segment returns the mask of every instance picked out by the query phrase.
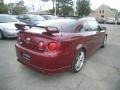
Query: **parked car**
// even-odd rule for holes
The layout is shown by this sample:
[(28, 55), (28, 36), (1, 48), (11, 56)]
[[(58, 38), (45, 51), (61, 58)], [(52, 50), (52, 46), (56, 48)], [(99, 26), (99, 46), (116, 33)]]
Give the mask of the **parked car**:
[(109, 17), (106, 19), (106, 23), (109, 24), (115, 24), (116, 22), (115, 18), (111, 17)]
[(85, 18), (80, 20), (66, 19), (48, 20), (36, 26), (29, 29), (25, 29), (25, 25), (16, 24), (16, 27), (22, 31), (19, 33), (17, 42), (15, 46), (16, 46), (16, 52), (18, 60), (18, 61), (27, 66), (31, 67), (44, 73), (51, 74), (57, 73), (66, 70), (71, 69), (74, 73), (78, 72), (82, 69), (84, 62), (84, 60), (99, 48), (102, 47), (104, 47), (106, 38), (107, 36), (106, 29), (105, 27), (101, 27), (95, 20)]
[(52, 15), (42, 15), (42, 17), (46, 20), (55, 19), (59, 18), (59, 17)]
[(21, 14), (23, 15), (18, 15), (18, 17), (17, 17), (20, 21), (25, 23), (29, 25), (36, 25), (44, 21), (45, 20), (42, 16), (29, 14)]
[(22, 23), (18, 20), (14, 17), (15, 16), (4, 14), (0, 14), (0, 39), (7, 38), (13, 38), (17, 37), (17, 35), (18, 31), (17, 31), (15, 26), (13, 25), (16, 23)]
[(118, 24), (120, 24), (120, 18), (118, 18), (117, 23)]
[(97, 23), (104, 24), (105, 22), (105, 18), (101, 17), (99, 17), (95, 19), (99, 22)]

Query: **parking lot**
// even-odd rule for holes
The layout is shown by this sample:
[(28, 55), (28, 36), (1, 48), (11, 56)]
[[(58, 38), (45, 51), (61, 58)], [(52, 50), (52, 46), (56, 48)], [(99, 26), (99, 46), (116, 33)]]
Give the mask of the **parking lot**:
[(14, 39), (10, 39), (0, 40), (0, 90), (120, 90), (120, 25), (103, 25), (107, 27), (108, 35), (108, 39), (106, 48), (100, 49), (93, 55), (87, 59), (85, 65), (82, 70), (78, 73), (74, 74), (69, 71), (64, 72), (51, 76), (49, 76), (45, 75), (26, 67), (18, 62), (17, 62), (16, 58), (15, 49), (15, 44), (16, 40)]

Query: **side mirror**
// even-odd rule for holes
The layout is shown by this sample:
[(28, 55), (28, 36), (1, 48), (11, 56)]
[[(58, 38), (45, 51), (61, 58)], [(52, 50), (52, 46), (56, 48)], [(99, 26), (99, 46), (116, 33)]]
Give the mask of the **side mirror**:
[(106, 30), (106, 27), (101, 27), (101, 30)]

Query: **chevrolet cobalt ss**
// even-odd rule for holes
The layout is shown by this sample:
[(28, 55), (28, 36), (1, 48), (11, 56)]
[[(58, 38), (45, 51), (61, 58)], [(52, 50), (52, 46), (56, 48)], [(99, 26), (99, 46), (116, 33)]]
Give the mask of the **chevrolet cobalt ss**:
[(44, 22), (36, 26), (32, 26), (32, 28), (25, 28), (30, 25), (19, 24), (15, 24), (16, 27), (20, 30), (21, 30), (19, 33), (17, 42), (15, 46), (16, 46), (16, 50), (18, 61), (25, 65), (26, 65), (41, 72), (48, 74), (52, 74), (60, 72), (66, 70), (70, 69), (75, 73), (80, 71), (84, 63), (84, 60), (99, 48), (104, 46), (107, 35), (106, 33), (106, 29), (105, 27), (101, 27), (95, 20), (87, 18), (84, 18), (79, 20), (67, 19), (61, 19), (44, 21)]

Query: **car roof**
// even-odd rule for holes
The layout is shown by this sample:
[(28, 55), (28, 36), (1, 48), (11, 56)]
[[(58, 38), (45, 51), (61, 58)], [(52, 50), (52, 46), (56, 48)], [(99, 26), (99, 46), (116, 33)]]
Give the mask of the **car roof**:
[[(56, 27), (59, 29), (57, 30), (69, 32), (73, 30), (73, 28), (75, 28), (77, 24), (77, 21), (79, 20), (71, 19), (50, 19), (52, 20), (48, 20), (41, 22), (43, 23), (41, 23), (36, 26), (49, 26)], [(71, 26), (71, 27), (70, 28), (70, 26)], [(67, 28), (67, 29), (66, 30), (66, 28)], [(68, 28), (69, 28), (69, 29), (68, 30)]]
[(56, 19), (52, 19), (44, 21), (44, 22), (53, 23), (53, 22), (56, 23), (67, 23), (76, 21), (78, 20), (72, 19), (68, 19), (64, 18), (66, 19), (62, 19), (60, 18), (59, 20), (59, 17), (56, 21)]
[(24, 15), (29, 16), (39, 16), (41, 15), (31, 14), (21, 14), (19, 15), (18, 16)]
[(94, 17), (82, 17), (84, 18), (80, 18), (79, 21), (96, 21), (96, 18)]

